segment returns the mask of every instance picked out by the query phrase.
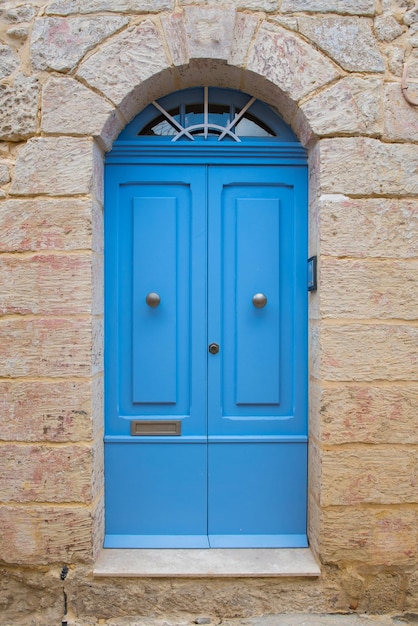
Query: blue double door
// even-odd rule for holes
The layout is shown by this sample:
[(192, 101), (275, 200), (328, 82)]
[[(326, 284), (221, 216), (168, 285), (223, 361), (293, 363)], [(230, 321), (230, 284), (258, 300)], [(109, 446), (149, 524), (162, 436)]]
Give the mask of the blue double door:
[(210, 165), (189, 163), (174, 165), (109, 167), (107, 181), (106, 236), (106, 543), (107, 547), (299, 547), (306, 546), (307, 410), (306, 268), (307, 233), (305, 168), (275, 165)]

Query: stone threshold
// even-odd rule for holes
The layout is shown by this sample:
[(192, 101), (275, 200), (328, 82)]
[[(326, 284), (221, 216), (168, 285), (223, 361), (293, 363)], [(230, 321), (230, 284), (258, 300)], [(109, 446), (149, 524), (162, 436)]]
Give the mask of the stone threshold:
[(250, 577), (319, 577), (321, 572), (320, 568), (309, 548), (257, 549), (103, 549), (97, 559), (93, 569), (93, 575), (97, 577), (156, 577), (160, 578), (171, 577), (181, 578)]

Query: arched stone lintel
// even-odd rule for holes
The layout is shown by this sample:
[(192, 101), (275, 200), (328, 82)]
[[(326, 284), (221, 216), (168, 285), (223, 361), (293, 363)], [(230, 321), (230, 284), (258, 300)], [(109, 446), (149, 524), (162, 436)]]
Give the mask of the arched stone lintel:
[[(331, 60), (296, 34), (258, 15), (239, 12), (232, 8), (222, 9), (193, 6), (164, 16), (154, 22), (149, 18), (124, 30), (96, 49), (78, 68), (76, 78), (112, 103), (125, 121), (129, 121), (152, 100), (176, 90), (200, 84), (209, 84), (246, 91), (274, 106), (286, 122), (293, 126), (299, 102), (337, 80), (342, 74)], [(294, 129), (302, 135), (302, 141), (312, 140), (314, 132), (307, 113), (303, 112), (299, 114), (299, 125), (304, 128), (302, 134), (299, 126)], [(113, 137), (109, 135), (109, 123), (105, 122), (100, 137), (107, 150), (119, 131), (117, 123), (113, 125)]]

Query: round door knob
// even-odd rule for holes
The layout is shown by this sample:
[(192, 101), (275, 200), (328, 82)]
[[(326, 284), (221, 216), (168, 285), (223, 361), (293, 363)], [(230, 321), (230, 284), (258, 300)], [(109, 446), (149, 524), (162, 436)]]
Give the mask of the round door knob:
[(254, 307), (258, 308), (262, 308), (266, 305), (267, 301), (267, 297), (262, 293), (257, 293), (253, 296), (252, 301)]
[(153, 308), (157, 307), (160, 303), (161, 299), (158, 293), (153, 292), (149, 292), (151, 293), (148, 293), (145, 299), (146, 303), (149, 307)]

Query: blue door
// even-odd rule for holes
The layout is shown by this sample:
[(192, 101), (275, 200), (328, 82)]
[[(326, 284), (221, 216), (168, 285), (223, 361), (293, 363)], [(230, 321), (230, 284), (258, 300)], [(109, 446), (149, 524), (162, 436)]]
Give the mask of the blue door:
[(106, 547), (306, 547), (307, 435), (307, 173), (305, 152), (292, 132), (271, 108), (247, 94), (215, 88), (200, 87), (168, 95), (150, 105), (125, 128), (106, 159), (105, 245), (105, 493)]
[(165, 165), (115, 167), (108, 172), (107, 188), (111, 198), (106, 216), (106, 363), (106, 547), (301, 547), (306, 545), (306, 478), (307, 472), (306, 409), (306, 186), (304, 169), (281, 165), (175, 164)]

